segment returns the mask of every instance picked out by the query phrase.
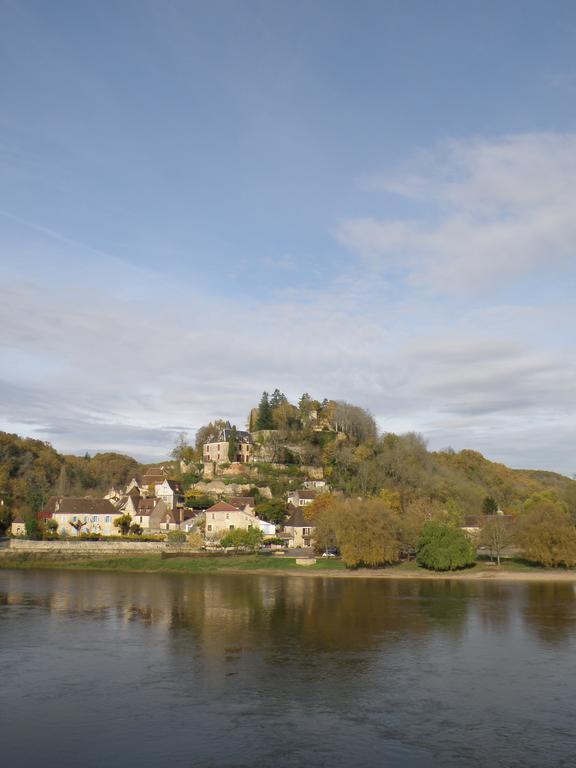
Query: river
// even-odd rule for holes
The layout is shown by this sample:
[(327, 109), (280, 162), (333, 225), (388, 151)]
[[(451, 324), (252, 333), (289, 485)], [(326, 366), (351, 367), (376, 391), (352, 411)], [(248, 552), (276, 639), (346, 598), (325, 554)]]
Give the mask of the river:
[(576, 595), (572, 583), (514, 584), (313, 578), (265, 575), (176, 575), (41, 571), (1, 571), (0, 576), (0, 720), (3, 766), (85, 767), (168, 766), (193, 768), (399, 766), (573, 766), (576, 762)]

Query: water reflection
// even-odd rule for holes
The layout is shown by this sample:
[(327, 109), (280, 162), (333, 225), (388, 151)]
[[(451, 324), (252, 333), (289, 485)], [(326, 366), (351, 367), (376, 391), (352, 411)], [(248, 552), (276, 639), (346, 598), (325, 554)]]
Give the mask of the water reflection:
[[(576, 749), (571, 727), (574, 702), (566, 681), (576, 674), (576, 596), (572, 585), (475, 583), (450, 581), (390, 581), (269, 576), (124, 574), (8, 571), (0, 573), (0, 662), (4, 671), (0, 691), (0, 718), (10, 712), (10, 727), (5, 730), (4, 753), (20, 766), (35, 765), (36, 749), (27, 737), (27, 723), (33, 718), (40, 737), (50, 740), (66, 723), (65, 738), (58, 741), (58, 763), (77, 766), (78, 749), (90, 753), (85, 765), (151, 766), (166, 763), (185, 766), (312, 765), (349, 766), (485, 765), (498, 753), (500, 765), (556, 766)], [(95, 742), (86, 726), (87, 718), (99, 722), (106, 713), (106, 738)]]

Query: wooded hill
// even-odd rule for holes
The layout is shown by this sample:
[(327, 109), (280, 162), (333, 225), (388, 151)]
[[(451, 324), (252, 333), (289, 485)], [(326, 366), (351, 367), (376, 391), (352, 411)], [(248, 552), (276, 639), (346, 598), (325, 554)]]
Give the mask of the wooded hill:
[[(373, 417), (362, 408), (341, 402), (314, 399), (305, 393), (295, 406), (277, 389), (270, 397), (264, 392), (259, 405), (251, 411), (248, 419), (256, 442), (254, 465), (246, 465), (247, 482), (254, 486), (268, 486), (279, 499), (287, 488), (297, 487), (305, 475), (304, 467), (320, 468), (332, 489), (354, 497), (380, 496), (402, 511), (416, 501), (441, 507), (459, 517), (480, 514), (488, 497), (506, 512), (518, 512), (526, 500), (543, 491), (552, 491), (568, 508), (576, 521), (576, 481), (554, 472), (512, 469), (485, 459), (481, 454), (471, 450), (430, 452), (422, 438), (416, 433), (379, 435)], [(111, 452), (82, 457), (61, 455), (49, 443), (0, 432), (0, 519), (6, 521), (13, 515), (28, 517), (37, 513), (51, 495), (102, 496), (111, 486), (122, 487), (133, 477), (140, 478), (148, 466), (128, 456)], [(172, 477), (181, 481), (185, 489), (201, 477), (201, 445), (225, 423), (215, 422), (198, 430), (195, 448), (180, 437), (172, 453), (174, 459), (182, 459), (189, 464), (189, 471), (181, 476), (179, 461), (163, 463), (173, 467)]]

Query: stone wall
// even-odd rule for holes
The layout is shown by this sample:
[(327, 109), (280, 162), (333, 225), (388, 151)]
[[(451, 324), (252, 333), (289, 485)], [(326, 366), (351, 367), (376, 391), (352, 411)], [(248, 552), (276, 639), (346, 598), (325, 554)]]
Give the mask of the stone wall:
[(15, 552), (38, 553), (47, 553), (67, 555), (77, 555), (96, 554), (100, 555), (119, 554), (123, 555), (161, 552), (167, 550), (167, 543), (162, 541), (156, 542), (90, 541), (85, 540), (59, 541), (36, 541), (14, 538), (10, 540), (8, 549)]

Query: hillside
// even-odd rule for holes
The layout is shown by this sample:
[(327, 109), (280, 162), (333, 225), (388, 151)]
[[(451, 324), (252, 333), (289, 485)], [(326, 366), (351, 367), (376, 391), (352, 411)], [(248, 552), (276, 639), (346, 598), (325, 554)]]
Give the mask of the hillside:
[[(271, 398), (263, 398), (259, 407), (252, 410), (250, 420), (255, 441), (255, 463), (241, 466), (241, 473), (228, 478), (224, 468), (218, 473), (223, 481), (243, 483), (255, 493), (260, 489), (282, 501), (288, 489), (298, 488), (307, 476), (323, 476), (334, 491), (353, 496), (384, 496), (400, 509), (406, 509), (414, 501), (441, 506), (461, 516), (479, 514), (488, 496), (507, 512), (516, 512), (528, 498), (543, 491), (553, 491), (569, 508), (576, 520), (576, 482), (562, 475), (547, 471), (511, 469), (470, 450), (429, 452), (422, 438), (415, 433), (378, 435), (372, 416), (356, 406), (325, 400), (321, 402), (305, 394), (297, 405), (292, 405), (277, 390)], [(0, 520), (8, 520), (12, 514), (27, 517), (38, 512), (51, 494), (102, 496), (111, 486), (122, 487), (133, 477), (140, 478), (149, 465), (141, 464), (131, 457), (113, 452), (81, 457), (59, 454), (49, 443), (0, 432)], [(198, 444), (213, 432), (217, 425), (212, 424), (199, 430), (196, 450), (180, 439), (172, 454), (179, 459), (186, 455), (189, 469), (183, 476), (177, 462), (172, 462), (172, 476), (180, 480), (185, 490), (195, 484), (195, 493), (202, 492), (202, 465), (199, 461)]]

